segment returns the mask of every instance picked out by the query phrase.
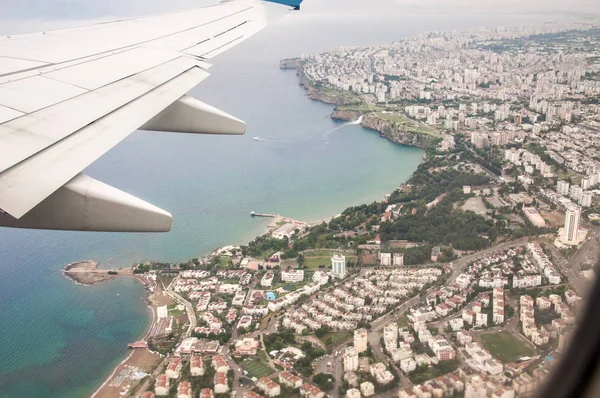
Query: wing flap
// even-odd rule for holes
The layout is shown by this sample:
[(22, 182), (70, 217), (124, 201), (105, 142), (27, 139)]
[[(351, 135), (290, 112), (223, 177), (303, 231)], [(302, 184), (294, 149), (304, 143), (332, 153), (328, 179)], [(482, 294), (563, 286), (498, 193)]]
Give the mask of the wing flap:
[(239, 135), (244, 134), (246, 130), (246, 123), (233, 116), (214, 107), (204, 103), (192, 97), (185, 95), (165, 109), (145, 124), (139, 128), (142, 130), (163, 131), (189, 133), (204, 134)]
[(5, 213), (0, 212), (0, 225), (22, 228), (116, 232), (165, 232), (170, 230), (172, 221), (171, 215), (165, 211), (142, 200), (83, 174), (79, 174), (57, 190), (19, 220)]

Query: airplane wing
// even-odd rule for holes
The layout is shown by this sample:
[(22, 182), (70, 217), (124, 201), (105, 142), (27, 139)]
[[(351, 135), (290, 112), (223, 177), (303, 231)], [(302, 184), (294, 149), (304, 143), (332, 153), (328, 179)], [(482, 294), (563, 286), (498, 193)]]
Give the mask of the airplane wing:
[(209, 75), (210, 59), (246, 39), (292, 9), (298, 9), (302, 0), (231, 0), (196, 9), (143, 18), (125, 20), (69, 29), (0, 37), (0, 226), (69, 230), (162, 232), (170, 230), (172, 218), (169, 213), (142, 200), (85, 175), (80, 172), (137, 129), (207, 134), (245, 134), (245, 122), (185, 94)]

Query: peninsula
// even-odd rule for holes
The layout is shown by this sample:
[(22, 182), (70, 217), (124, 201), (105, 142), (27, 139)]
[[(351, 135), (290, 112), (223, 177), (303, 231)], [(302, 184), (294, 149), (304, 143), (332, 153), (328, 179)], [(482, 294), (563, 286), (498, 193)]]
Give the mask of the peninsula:
[(98, 268), (99, 264), (97, 262), (90, 260), (82, 261), (69, 264), (63, 268), (62, 273), (67, 277), (80, 284), (87, 285), (91, 285), (108, 280), (112, 279), (120, 273), (124, 274), (131, 275), (131, 271), (127, 269), (123, 270), (111, 270)]

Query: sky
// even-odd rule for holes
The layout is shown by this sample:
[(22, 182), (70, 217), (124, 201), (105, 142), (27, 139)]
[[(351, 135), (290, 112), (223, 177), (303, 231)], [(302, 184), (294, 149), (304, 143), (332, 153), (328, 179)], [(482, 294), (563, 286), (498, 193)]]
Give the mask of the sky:
[[(600, 3), (596, 0), (504, 0), (500, 1), (494, 0), (305, 0), (302, 6), (304, 17), (322, 15), (389, 15), (389, 13), (500, 13), (526, 13), (587, 16), (600, 13)], [(37, 20), (41, 19), (56, 20), (74, 20), (117, 17), (131, 17), (183, 9), (216, 2), (209, 0), (0, 0), (0, 16), (5, 20)]]

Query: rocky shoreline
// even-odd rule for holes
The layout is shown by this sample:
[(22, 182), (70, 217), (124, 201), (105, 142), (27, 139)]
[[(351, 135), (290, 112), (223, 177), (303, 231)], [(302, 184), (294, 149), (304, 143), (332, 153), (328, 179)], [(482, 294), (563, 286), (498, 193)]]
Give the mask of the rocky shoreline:
[[(348, 109), (342, 110), (338, 109), (334, 109), (330, 116), (332, 119), (345, 121), (353, 121), (363, 116), (361, 124), (364, 127), (378, 132), (380, 137), (384, 138), (394, 143), (426, 149), (434, 145), (436, 138), (430, 135), (407, 132), (396, 128), (392, 122), (380, 118), (373, 113), (367, 113), (357, 110)], [(341, 106), (348, 106), (356, 103), (356, 97), (332, 91), (326, 92), (315, 87), (309, 79), (304, 74), (302, 70), (302, 59), (287, 59), (280, 61), (280, 69), (294, 69), (298, 77), (300, 86), (306, 89), (308, 98), (312, 100), (319, 101), (336, 107)]]
[(394, 143), (426, 149), (435, 144), (436, 137), (430, 135), (406, 132), (395, 128), (392, 122), (378, 117), (372, 113), (364, 115), (361, 125), (364, 127), (378, 132), (380, 137), (384, 138)]
[(116, 277), (118, 271), (98, 269), (99, 264), (97, 262), (90, 260), (86, 260), (68, 264), (61, 272), (68, 278), (75, 282), (75, 283), (90, 286)]

